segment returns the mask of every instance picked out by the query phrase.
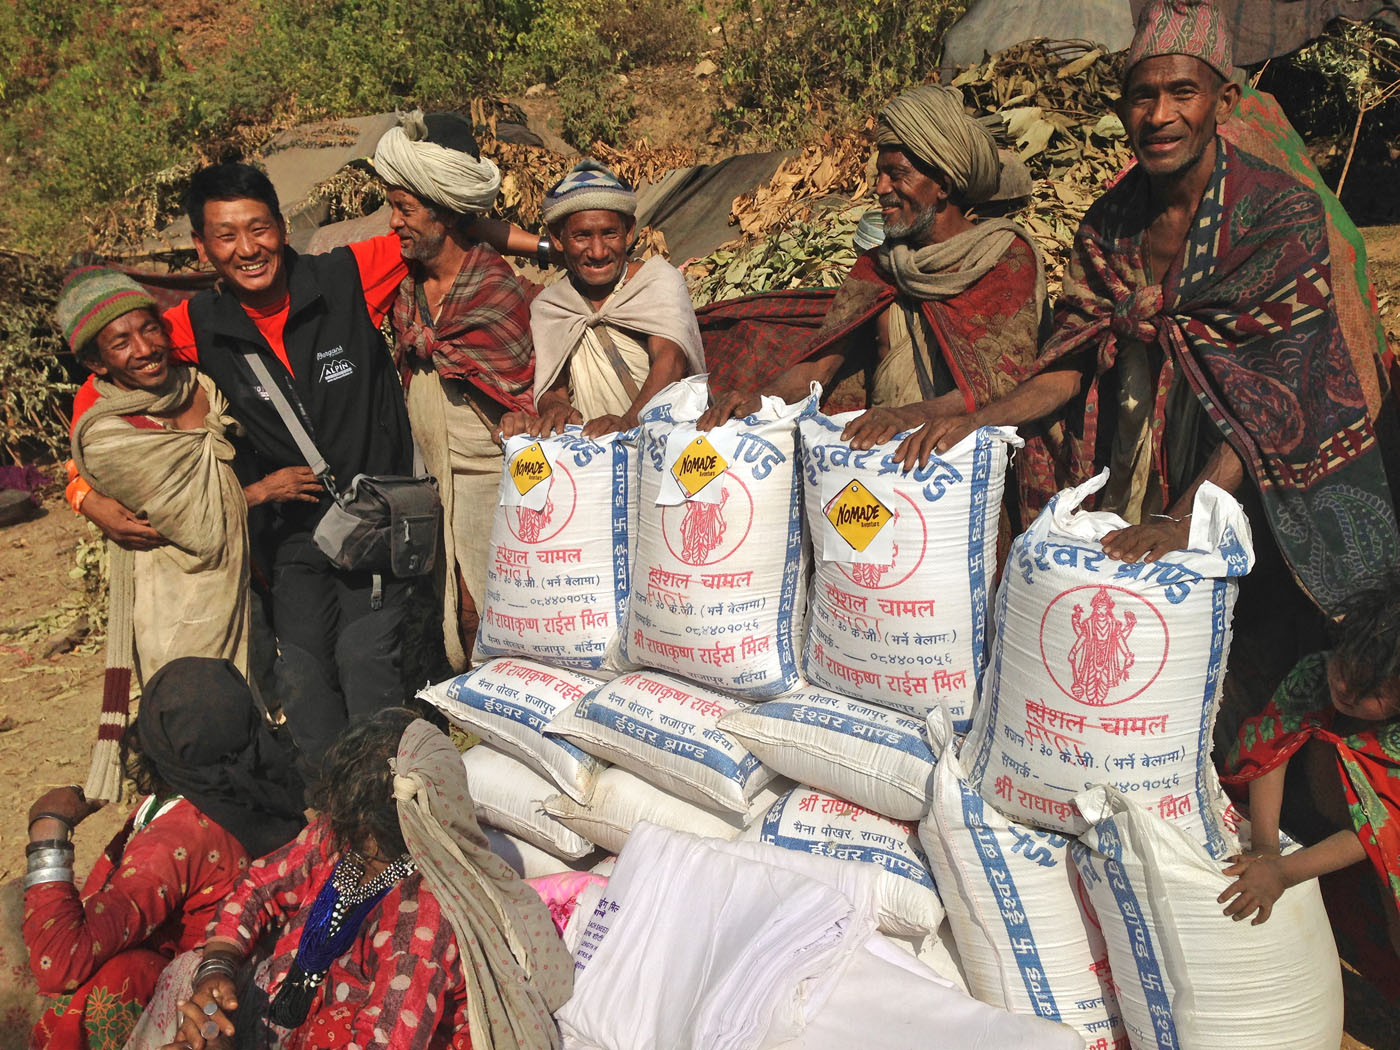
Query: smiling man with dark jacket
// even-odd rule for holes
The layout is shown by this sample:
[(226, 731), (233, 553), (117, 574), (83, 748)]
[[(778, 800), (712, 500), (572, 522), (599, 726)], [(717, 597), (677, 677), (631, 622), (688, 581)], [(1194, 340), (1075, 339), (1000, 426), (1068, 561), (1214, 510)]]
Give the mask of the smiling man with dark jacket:
[[(245, 430), (257, 473), (278, 480), (265, 495), (275, 506), (271, 534), (273, 625), (278, 639), (277, 690), (297, 745), (314, 764), (347, 722), (402, 701), (401, 631), (411, 584), (386, 575), (378, 596), (370, 573), (339, 571), (316, 546), (311, 534), (330, 502), (247, 361), (259, 354), (287, 399), (300, 412), (338, 484), (345, 486), (358, 474), (409, 475), (414, 452), (400, 383), (379, 327), (393, 302), (405, 270), (397, 238), (389, 234), (320, 255), (300, 255), (289, 247), (275, 189), (263, 173), (243, 163), (207, 167), (194, 175), (186, 201), (196, 250), (219, 276), (219, 285), (164, 313), (176, 359), (194, 364), (214, 381)], [(127, 511), (97, 492), (87, 492), (80, 509), (104, 527)], [(74, 404), (75, 419), (91, 403), (81, 390)]]

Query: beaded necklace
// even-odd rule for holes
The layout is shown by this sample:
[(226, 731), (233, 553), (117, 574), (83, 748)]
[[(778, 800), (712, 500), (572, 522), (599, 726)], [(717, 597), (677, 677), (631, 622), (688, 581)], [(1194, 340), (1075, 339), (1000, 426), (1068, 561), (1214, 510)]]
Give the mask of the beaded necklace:
[(359, 855), (351, 853), (340, 860), (313, 903), (299, 942), (294, 963), (270, 1005), (268, 1016), (271, 1021), (285, 1028), (296, 1028), (305, 1021), (315, 996), (331, 965), (349, 950), (364, 920), (379, 901), (397, 882), (414, 872), (416, 866), (407, 854), (395, 860), (369, 882), (359, 885), (365, 870)]

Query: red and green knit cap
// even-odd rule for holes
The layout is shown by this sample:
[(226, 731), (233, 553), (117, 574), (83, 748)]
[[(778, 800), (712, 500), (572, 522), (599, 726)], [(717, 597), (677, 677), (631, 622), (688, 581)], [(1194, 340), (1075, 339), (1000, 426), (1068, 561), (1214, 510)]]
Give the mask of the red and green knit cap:
[(156, 299), (128, 276), (110, 267), (92, 266), (73, 270), (68, 274), (60, 293), (56, 309), (58, 323), (73, 352), (77, 353), (109, 323), (130, 312), (142, 308), (157, 309)]
[(1133, 40), (1128, 50), (1124, 71), (1125, 80), (1133, 68), (1143, 60), (1158, 56), (1180, 54), (1196, 58), (1210, 66), (1224, 78), (1229, 79), (1233, 71), (1233, 40), (1227, 21), (1212, 0), (1151, 0), (1139, 15)]

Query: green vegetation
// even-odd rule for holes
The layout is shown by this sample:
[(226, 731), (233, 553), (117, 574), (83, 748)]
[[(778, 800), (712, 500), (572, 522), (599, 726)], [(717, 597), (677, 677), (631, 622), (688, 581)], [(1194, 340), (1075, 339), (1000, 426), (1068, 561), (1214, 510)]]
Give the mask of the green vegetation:
[(732, 0), (720, 22), (725, 46), (721, 63), (723, 83), (732, 105), (721, 115), (730, 128), (770, 136), (789, 135), (864, 114), (907, 85), (925, 80), (935, 67), (944, 32), (966, 8), (966, 0), (832, 0), (818, 5), (801, 0)]

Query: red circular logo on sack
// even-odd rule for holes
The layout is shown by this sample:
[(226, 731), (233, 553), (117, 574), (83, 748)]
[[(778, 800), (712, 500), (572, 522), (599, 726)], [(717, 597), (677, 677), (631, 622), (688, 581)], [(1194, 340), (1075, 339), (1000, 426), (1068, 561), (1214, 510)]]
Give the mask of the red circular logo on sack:
[(516, 506), (504, 507), (508, 528), (518, 541), (527, 544), (541, 544), (551, 542), (568, 524), (576, 511), (577, 491), (575, 482), (568, 470), (560, 463), (553, 463), (548, 496), (543, 507), (537, 510)]
[(1065, 590), (1048, 605), (1040, 624), (1041, 661), (1061, 692), (1080, 703), (1095, 707), (1116, 705), (1138, 696), (1154, 683), (1165, 664), (1169, 643), (1166, 621), (1151, 603), (1131, 591), (1115, 586), (1085, 585)]
[(718, 501), (711, 503), (689, 500), (681, 504), (662, 508), (662, 532), (670, 553), (681, 562), (692, 565), (709, 565), (724, 561), (744, 543), (751, 529), (754, 511), (753, 500), (746, 486), (732, 474), (725, 473), (713, 479), (705, 488), (706, 492), (718, 489)]

